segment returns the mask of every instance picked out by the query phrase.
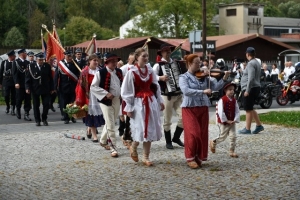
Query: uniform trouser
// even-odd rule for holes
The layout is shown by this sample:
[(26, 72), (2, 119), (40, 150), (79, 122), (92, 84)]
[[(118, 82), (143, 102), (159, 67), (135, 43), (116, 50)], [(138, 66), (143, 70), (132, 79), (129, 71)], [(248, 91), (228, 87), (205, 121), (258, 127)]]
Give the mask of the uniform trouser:
[(55, 102), (56, 96), (57, 98), (57, 93), (53, 92), (54, 93), (50, 94), (50, 107), (52, 107), (54, 102)]
[(171, 96), (169, 99), (168, 96), (163, 95), (164, 105), (165, 103), (165, 108), (163, 112), (164, 117), (164, 121), (163, 128), (164, 126), (164, 131), (170, 131), (172, 123), (171, 121), (173, 114), (173, 109), (174, 109), (178, 118), (177, 126), (181, 128), (183, 128), (182, 121), (182, 110), (180, 106), (181, 106), (182, 100), (182, 95), (175, 96)]
[(66, 105), (72, 103), (74, 103), (75, 99), (75, 92), (73, 93), (66, 93), (60, 92), (60, 109), (61, 113), (65, 120), (70, 120), (69, 115), (62, 110), (67, 107), (66, 106)]
[[(40, 122), (48, 119), (47, 118), (49, 108), (50, 94), (40, 94), (42, 95), (32, 93), (33, 105), (34, 114), (35, 120), (36, 122)], [(42, 116), (42, 120), (41, 118), (40, 111), (39, 106), (40, 108), (40, 98), (41, 98), (43, 107)]]
[(115, 126), (115, 122), (118, 117), (119, 113), (120, 105), (120, 98), (118, 97), (114, 97), (112, 100), (112, 105), (110, 106), (100, 103), (100, 106), (103, 113), (103, 115), (105, 122), (101, 136), (100, 141), (103, 144), (107, 144), (107, 140), (110, 139), (113, 145), (116, 145)]
[(23, 107), (25, 112), (29, 112), (31, 108), (31, 94), (27, 94), (25, 88), (18, 88), (20, 89), (16, 89), (16, 107), (17, 109), (21, 109), (22, 105), (23, 100), (24, 101), (24, 105)]
[(222, 124), (219, 123), (220, 129), (220, 133), (218, 138), (214, 139), (216, 145), (222, 142), (229, 136), (230, 142), (230, 150), (234, 151), (235, 150), (236, 142), (236, 128), (235, 124), (230, 125), (226, 125)]
[(7, 108), (8, 107), (11, 105), (14, 106), (16, 105), (16, 93), (15, 86), (5, 86), (4, 91), (4, 96)]

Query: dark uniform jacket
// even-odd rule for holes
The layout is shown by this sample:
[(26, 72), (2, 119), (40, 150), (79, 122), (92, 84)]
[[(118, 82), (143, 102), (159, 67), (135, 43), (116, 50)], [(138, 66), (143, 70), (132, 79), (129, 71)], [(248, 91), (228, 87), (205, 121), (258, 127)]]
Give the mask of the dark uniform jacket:
[(83, 69), (86, 65), (86, 61), (84, 59), (80, 59), (79, 62), (76, 58), (75, 61), (80, 68), (81, 69)]
[(52, 76), (51, 67), (48, 63), (43, 63), (39, 70), (39, 68), (37, 63), (33, 63), (29, 65), (28, 70), (26, 74), (25, 83), (26, 90), (28, 89), (34, 94), (40, 94), (38, 95), (45, 94), (50, 94), (50, 91), (53, 91), (53, 80)]
[[(74, 93), (77, 84), (78, 83), (73, 80), (66, 74), (57, 67), (54, 78), (54, 89), (57, 90), (62, 93)], [(76, 66), (75, 66), (73, 62), (68, 63), (67, 64), (65, 60), (62, 60), (69, 70), (78, 77), (79, 77), (80, 73)]]
[(28, 66), (30, 62), (27, 60), (22, 61), (19, 57), (18, 59), (15, 60), (15, 62), (13, 62), (13, 76), (15, 84), (19, 84), (20, 86), (20, 88), (25, 88), (25, 74), (28, 69)]
[(4, 87), (7, 86), (14, 86), (13, 73), (12, 75), (13, 71), (13, 62), (15, 61), (11, 61), (11, 62), (7, 60), (5, 60), (1, 62), (0, 75), (0, 85), (1, 83)]

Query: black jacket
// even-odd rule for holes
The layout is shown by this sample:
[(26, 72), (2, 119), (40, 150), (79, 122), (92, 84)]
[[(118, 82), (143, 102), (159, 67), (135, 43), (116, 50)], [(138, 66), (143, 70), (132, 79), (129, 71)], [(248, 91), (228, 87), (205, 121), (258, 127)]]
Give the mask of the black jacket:
[(13, 72), (13, 62), (15, 61), (10, 62), (7, 60), (5, 60), (1, 62), (0, 75), (0, 85), (1, 83), (4, 87), (7, 86), (14, 86), (15, 84), (14, 85)]
[[(59, 92), (66, 93), (75, 93), (75, 89), (77, 84), (77, 81), (75, 81), (62, 71), (59, 66), (58, 66), (55, 72), (54, 81), (54, 90), (58, 90)], [(76, 75), (78, 79), (80, 72), (74, 64), (73, 62), (67, 63), (66, 64), (65, 60), (62, 60), (62, 61), (72, 73)]]
[(38, 63), (33, 63), (29, 65), (28, 70), (26, 73), (25, 84), (25, 88), (30, 90), (32, 94), (50, 94), (50, 92), (54, 90), (53, 87), (53, 80), (52, 76), (51, 67), (48, 63), (44, 63), (40, 68), (40, 70), (37, 64)]
[(25, 74), (28, 69), (28, 65), (31, 63), (27, 60), (22, 61), (19, 57), (18, 59), (15, 60), (15, 62), (13, 62), (13, 76), (15, 84), (19, 84), (20, 86), (20, 88), (25, 88)]
[(86, 61), (83, 59), (82, 59), (78, 61), (75, 59), (75, 61), (80, 68), (81, 69), (83, 69), (86, 65)]

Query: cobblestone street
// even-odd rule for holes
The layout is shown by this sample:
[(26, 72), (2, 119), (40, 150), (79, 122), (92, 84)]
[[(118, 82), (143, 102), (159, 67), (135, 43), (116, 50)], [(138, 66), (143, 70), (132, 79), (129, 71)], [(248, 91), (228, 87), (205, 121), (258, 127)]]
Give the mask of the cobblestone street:
[[(164, 137), (161, 141), (153, 143), (150, 158), (156, 166), (146, 167), (140, 162), (134, 163), (129, 156), (129, 152), (118, 139), (119, 158), (112, 158), (109, 151), (104, 150), (99, 144), (94, 144), (89, 140), (82, 141), (66, 138), (62, 135), (68, 132), (73, 134), (85, 136), (85, 129), (83, 123), (78, 123), (66, 126), (68, 130), (59, 127), (62, 122), (53, 122), (47, 127), (36, 128), (34, 124), (22, 124), (14, 125), (11, 133), (6, 125), (0, 125), (1, 134), (0, 149), (1, 162), (0, 167), (0, 199), (120, 199), (300, 199), (300, 171), (299, 167), (300, 163), (299, 145), (300, 145), (299, 129), (294, 129), (265, 125), (265, 131), (256, 135), (238, 135), (237, 144), (237, 152), (240, 157), (236, 159), (228, 156), (229, 141), (225, 141), (218, 146), (216, 154), (209, 154), (209, 160), (203, 164), (202, 168), (195, 170), (190, 169), (187, 165), (184, 158), (184, 149), (177, 146), (174, 150), (166, 150)], [(217, 137), (218, 129), (215, 124), (210, 124), (210, 137)], [(142, 154), (142, 144), (138, 148), (140, 157)], [(237, 128), (244, 127), (244, 123), (239, 123)]]

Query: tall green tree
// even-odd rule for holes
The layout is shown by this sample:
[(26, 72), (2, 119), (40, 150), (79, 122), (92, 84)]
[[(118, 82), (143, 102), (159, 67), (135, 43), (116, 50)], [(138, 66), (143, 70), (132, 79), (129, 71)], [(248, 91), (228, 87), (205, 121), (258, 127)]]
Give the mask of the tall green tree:
[(22, 34), (17, 27), (15, 27), (15, 26), (11, 28), (7, 34), (5, 40), (3, 42), (3, 46), (12, 47), (23, 47), (24, 45), (24, 38)]
[(137, 10), (140, 15), (134, 22), (134, 28), (131, 30), (129, 30), (129, 36), (134, 36), (147, 35), (163, 37), (186, 38), (190, 30), (201, 29), (201, 17), (202, 19), (201, 5), (200, 1), (190, 0), (181, 1), (175, 0), (162, 1), (158, 0), (143, 0), (144, 6), (137, 6)]
[[(72, 17), (68, 23), (66, 24), (65, 31), (66, 36), (65, 34), (66, 45), (74, 45), (81, 42), (84, 42), (91, 39), (91, 38), (94, 33), (97, 35), (97, 39), (107, 39), (111, 38), (116, 37), (116, 33), (106, 28), (101, 27), (98, 23), (93, 20), (82, 17)], [(60, 36), (61, 40), (62, 40), (61, 34)], [(61, 32), (60, 30), (59, 33)]]
[(37, 40), (40, 40), (41, 36), (41, 25), (47, 21), (46, 15), (39, 10), (40, 9), (36, 8), (33, 13), (33, 14), (30, 19), (29, 29), (28, 42), (31, 46), (33, 42)]

